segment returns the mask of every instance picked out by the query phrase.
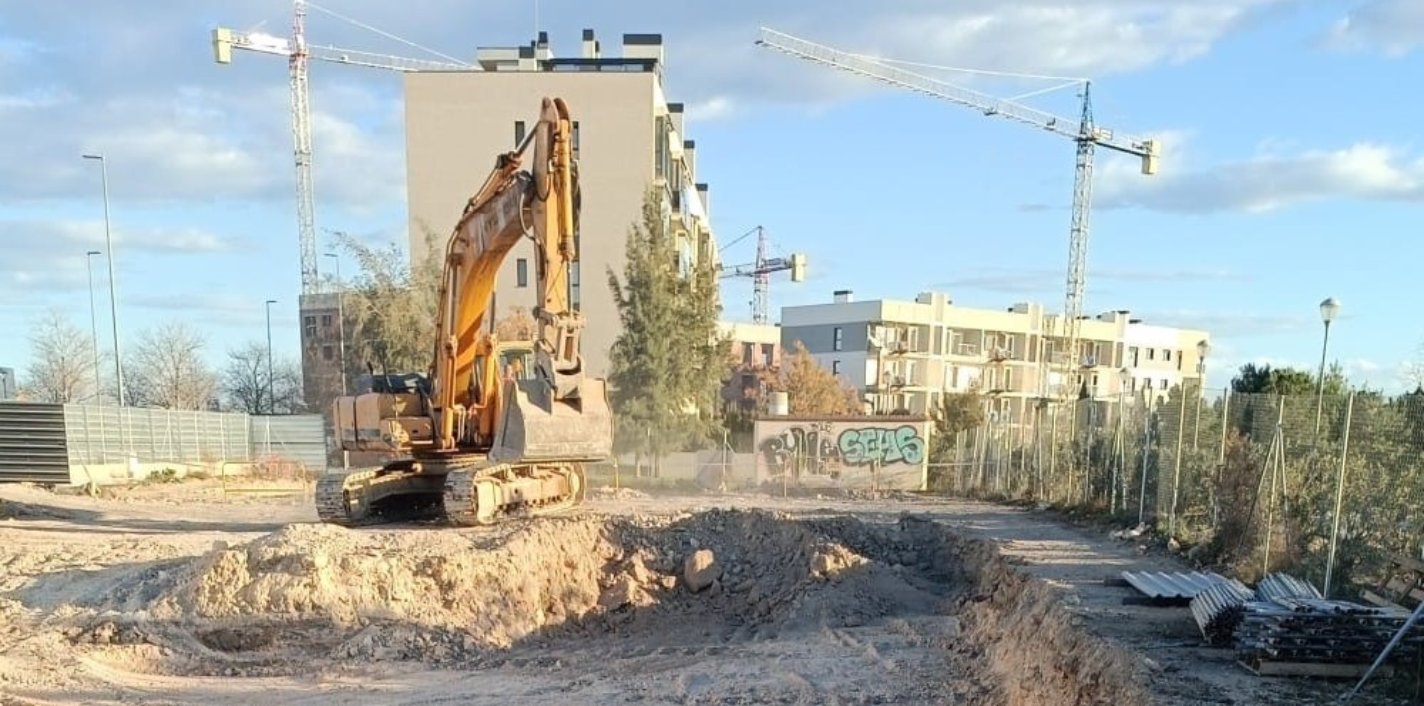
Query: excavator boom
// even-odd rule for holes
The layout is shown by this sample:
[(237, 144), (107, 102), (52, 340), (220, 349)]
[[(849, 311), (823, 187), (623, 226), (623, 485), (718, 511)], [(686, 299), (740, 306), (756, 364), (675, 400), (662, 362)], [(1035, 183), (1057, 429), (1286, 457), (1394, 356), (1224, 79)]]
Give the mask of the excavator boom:
[[(324, 521), (353, 525), (381, 518), (440, 515), (459, 524), (490, 521), (516, 510), (543, 512), (576, 506), (583, 493), (583, 463), (607, 459), (612, 453), (612, 422), (605, 381), (585, 374), (580, 342), (585, 320), (570, 304), (567, 287), (570, 267), (577, 257), (578, 176), (570, 145), (572, 123), (564, 100), (545, 97), (536, 127), (516, 150), (501, 154), (482, 187), (469, 199), (446, 245), (429, 376), (399, 391), (388, 387), (337, 400), (332, 413), (344, 448), (364, 451), (382, 447), (401, 456), (378, 470), (325, 478), (318, 490), (318, 511)], [(501, 342), (493, 333), (495, 279), (509, 251), (524, 237), (534, 243), (537, 334), (532, 341)], [(526, 152), (533, 155), (526, 170)]]

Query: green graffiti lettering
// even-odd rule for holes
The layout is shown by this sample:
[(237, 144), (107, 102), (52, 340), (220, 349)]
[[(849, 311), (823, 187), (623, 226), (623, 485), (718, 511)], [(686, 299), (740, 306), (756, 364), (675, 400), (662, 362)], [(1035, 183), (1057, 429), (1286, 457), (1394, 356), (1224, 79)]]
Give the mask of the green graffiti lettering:
[(916, 428), (910, 425), (904, 425), (896, 429), (873, 427), (844, 430), (838, 438), (838, 446), (845, 464), (859, 466), (875, 463), (882, 465), (897, 463), (918, 464), (924, 460), (925, 443)]

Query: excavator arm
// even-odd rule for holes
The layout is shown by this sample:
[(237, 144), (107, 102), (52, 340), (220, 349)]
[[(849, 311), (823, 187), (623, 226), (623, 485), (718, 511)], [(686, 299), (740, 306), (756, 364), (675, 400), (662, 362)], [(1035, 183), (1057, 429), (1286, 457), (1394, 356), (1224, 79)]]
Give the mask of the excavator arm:
[[(537, 460), (601, 460), (611, 454), (611, 421), (603, 381), (585, 377), (580, 346), (584, 318), (569, 305), (568, 282), (570, 267), (575, 258), (578, 199), (577, 171), (571, 153), (572, 122), (563, 99), (545, 98), (535, 128), (516, 150), (499, 156), (494, 171), (467, 204), (447, 244), (439, 296), (434, 363), (431, 373), (432, 418), (435, 423), (434, 450), (449, 452), (489, 443), (491, 458), (504, 461)], [(526, 236), (534, 245), (537, 336), (534, 345), (533, 379), (522, 384), (500, 379), (493, 335), (493, 292), (497, 274), (509, 251)], [(524, 157), (533, 148), (529, 169), (524, 169)]]

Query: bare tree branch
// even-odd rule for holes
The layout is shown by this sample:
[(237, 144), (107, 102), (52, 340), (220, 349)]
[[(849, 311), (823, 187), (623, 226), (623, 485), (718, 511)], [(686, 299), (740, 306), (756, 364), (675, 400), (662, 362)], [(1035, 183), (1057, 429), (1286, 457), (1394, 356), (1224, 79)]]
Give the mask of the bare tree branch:
[(72, 403), (88, 401), (94, 397), (96, 387), (94, 377), (96, 351), (89, 336), (71, 322), (58, 309), (50, 309), (31, 329), (30, 338), (32, 363), (22, 386), (24, 396), (35, 401), (57, 403)]

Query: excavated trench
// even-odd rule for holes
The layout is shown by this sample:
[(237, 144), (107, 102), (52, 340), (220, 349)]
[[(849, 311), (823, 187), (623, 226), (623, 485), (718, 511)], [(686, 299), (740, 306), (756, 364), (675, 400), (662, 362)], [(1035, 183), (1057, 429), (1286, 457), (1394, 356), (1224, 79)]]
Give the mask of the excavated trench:
[(904, 515), (894, 524), (872, 524), (847, 516), (805, 520), (763, 511), (718, 510), (674, 517), (579, 517), (519, 523), (496, 530), (348, 529), (324, 525), (294, 525), (240, 546), (217, 546), (201, 557), (164, 562), (59, 586), (33, 585), (30, 596), (59, 595), (72, 609), (65, 636), (82, 652), (133, 670), (170, 675), (273, 676), (330, 673), (397, 662), (508, 678), (509, 689), (532, 695), (559, 684), (571, 703), (630, 698), (654, 701), (1021, 704), (1146, 704), (1132, 659), (1074, 625), (1045, 586), (1016, 571), (987, 543), (964, 538), (935, 523)]

